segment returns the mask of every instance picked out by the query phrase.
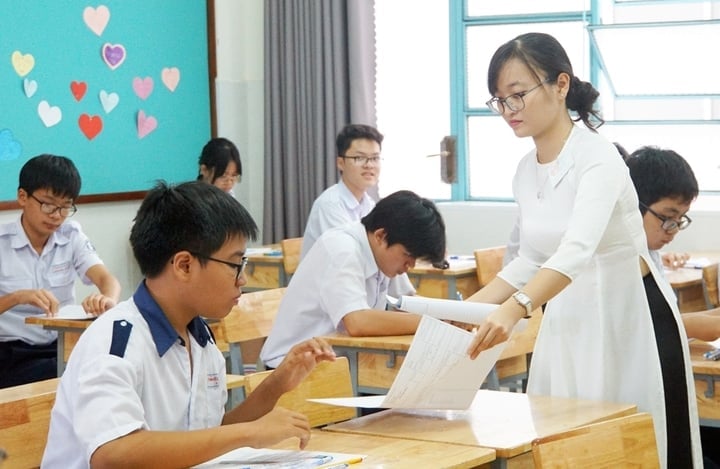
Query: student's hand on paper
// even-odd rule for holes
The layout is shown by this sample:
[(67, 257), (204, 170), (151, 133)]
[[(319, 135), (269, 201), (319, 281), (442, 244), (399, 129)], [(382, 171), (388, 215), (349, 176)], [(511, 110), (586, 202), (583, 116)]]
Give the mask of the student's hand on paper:
[(519, 319), (514, 317), (510, 312), (504, 312), (502, 306), (486, 317), (485, 321), (478, 326), (471, 344), (468, 349), (468, 353), (471, 359), (475, 359), (481, 352), (507, 340), (512, 332), (513, 328)]
[(449, 320), (442, 320), (447, 323), (455, 326), (459, 328), (467, 331), (472, 332), (477, 328), (477, 325), (459, 321)]
[(108, 310), (116, 305), (116, 303), (113, 299), (101, 294), (102, 293), (95, 293), (91, 294), (83, 300), (82, 305), (83, 309), (88, 313), (97, 316)]
[(19, 290), (14, 293), (17, 299), (17, 304), (23, 304), (35, 306), (43, 310), (47, 316), (53, 316), (58, 313), (59, 306), (59, 302), (55, 296), (49, 290), (41, 289), (36, 289), (32, 290)]
[(307, 417), (303, 414), (280, 407), (276, 407), (256, 421), (257, 425), (254, 428), (255, 432), (255, 438), (251, 446), (257, 448), (265, 448), (290, 438), (294, 437), (299, 439), (299, 448), (304, 450), (310, 438), (310, 426)]
[(291, 348), (290, 350), (273, 374), (282, 392), (286, 392), (295, 388), (314, 368), (316, 364), (322, 361), (334, 361), (336, 357), (335, 353), (331, 346), (324, 340), (320, 338), (313, 338), (300, 343)]
[(661, 256), (662, 261), (665, 268), (673, 270), (683, 267), (691, 256), (687, 253), (670, 253), (663, 253)]

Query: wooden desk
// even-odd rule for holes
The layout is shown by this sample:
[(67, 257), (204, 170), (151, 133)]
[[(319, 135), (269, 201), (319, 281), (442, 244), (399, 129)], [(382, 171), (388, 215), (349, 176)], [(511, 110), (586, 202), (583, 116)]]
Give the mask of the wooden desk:
[(463, 298), (467, 298), (479, 290), (476, 263), (472, 256), (463, 256), (459, 259), (449, 259), (449, 269), (438, 269), (425, 262), (417, 262), (414, 268), (408, 270), (408, 276), (418, 295), (436, 298), (458, 299), (458, 292)]
[(704, 426), (720, 427), (720, 361), (707, 360), (703, 357), (703, 353), (714, 348), (711, 345), (705, 342), (697, 340), (690, 341), (690, 348), (693, 371), (700, 424)]
[[(483, 467), (495, 459), (495, 451), (489, 448), (473, 447), (454, 444), (436, 443), (431, 443), (423, 441), (373, 436), (361, 436), (312, 429), (311, 438), (308, 445), (305, 449), (309, 451), (320, 451), (362, 454), (368, 455), (361, 464), (352, 464), (351, 468), (370, 468), (414, 469), (426, 467), (439, 468), (466, 468)], [(297, 450), (297, 439), (291, 439), (272, 447), (276, 449), (290, 449)]]
[(263, 247), (272, 249), (271, 255), (267, 255), (263, 253), (252, 253), (248, 255), (248, 263), (245, 271), (245, 275), (247, 279), (247, 284), (243, 287), (243, 291), (249, 292), (274, 288), (285, 287), (289, 281), (288, 275), (286, 274), (283, 263), (283, 257), (280, 253), (280, 245), (272, 245)]
[[(665, 270), (665, 276), (671, 285), (677, 296), (680, 312), (689, 312), (706, 310), (707, 306), (703, 286), (702, 269), (688, 268), (682, 268), (674, 270)], [(720, 252), (714, 251), (708, 252), (698, 252), (690, 253), (692, 258), (707, 258), (712, 262), (716, 262), (720, 261)]]
[(93, 319), (80, 320), (62, 319), (53, 317), (39, 316), (32, 316), (25, 319), (26, 324), (40, 325), (47, 330), (52, 330), (57, 332), (57, 372), (59, 377), (63, 374), (68, 357), (72, 348), (77, 341), (80, 334), (92, 324)]
[(497, 458), (491, 467), (508, 468), (533, 467), (531, 442), (537, 437), (546, 436), (587, 424), (636, 413), (636, 405), (529, 395), (520, 393), (480, 390), (472, 406), (466, 411), (408, 410), (390, 409), (325, 427), (329, 431), (419, 440), (433, 442), (485, 447), (495, 449)]

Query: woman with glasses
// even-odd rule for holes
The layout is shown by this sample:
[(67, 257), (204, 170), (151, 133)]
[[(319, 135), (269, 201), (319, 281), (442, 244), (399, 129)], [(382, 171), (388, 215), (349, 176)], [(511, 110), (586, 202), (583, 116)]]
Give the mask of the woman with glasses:
[(492, 281), (470, 299), (500, 305), (478, 329), (469, 350), (471, 357), (508, 338), (516, 322), (541, 305), (546, 304), (542, 325), (537, 337), (529, 375), (528, 393), (631, 403), (653, 415), (662, 467), (681, 468), (702, 467), (695, 393), (685, 332), (668, 283), (654, 280), (661, 275), (650, 259), (637, 198), (628, 170), (612, 144), (595, 132), (603, 121), (593, 106), (599, 94), (591, 84), (576, 77), (564, 48), (551, 35), (528, 32), (506, 43), (495, 52), (488, 71), (489, 107), (502, 116), (517, 137), (532, 137), (535, 147), (520, 162), (513, 180), (513, 193), (520, 209), (509, 247), (515, 256)]
[(204, 146), (198, 162), (199, 166), (199, 173), (197, 179), (212, 184), (226, 192), (234, 196), (233, 189), (235, 184), (239, 182), (242, 175), (242, 166), (238, 149), (233, 142), (225, 138), (213, 138)]

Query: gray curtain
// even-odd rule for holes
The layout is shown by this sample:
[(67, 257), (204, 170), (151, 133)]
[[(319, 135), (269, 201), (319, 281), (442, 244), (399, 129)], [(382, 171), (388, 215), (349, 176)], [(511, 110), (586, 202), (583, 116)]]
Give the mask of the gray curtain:
[(346, 123), (376, 124), (374, 91), (375, 65), (373, 0), (268, 0), (264, 3), (265, 41), (264, 92), (265, 178), (263, 243), (274, 243), (286, 238), (301, 236), (313, 201), (324, 189), (337, 182), (335, 155), (335, 135)]

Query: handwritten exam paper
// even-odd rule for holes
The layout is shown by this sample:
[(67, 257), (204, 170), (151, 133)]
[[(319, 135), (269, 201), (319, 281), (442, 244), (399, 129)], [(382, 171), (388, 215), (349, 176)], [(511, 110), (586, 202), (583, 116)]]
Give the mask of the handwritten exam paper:
[(396, 298), (388, 295), (387, 300), (390, 305), (400, 310), (413, 313), (431, 316), (438, 319), (464, 322), (470, 324), (479, 324), (493, 311), (498, 308), (498, 305), (494, 304), (431, 298), (420, 296), (403, 296)]
[(318, 452), (268, 449), (259, 449), (244, 447), (229, 452), (195, 467), (199, 469), (222, 468), (228, 468), (233, 467), (253, 469), (257, 468), (308, 469), (322, 469), (360, 462), (364, 459), (366, 455), (329, 452)]
[[(315, 402), (334, 405), (369, 408), (379, 407), (384, 408), (441, 409), (462, 410), (469, 408), (477, 392), (507, 344), (503, 342), (483, 352), (473, 361), (468, 357), (467, 351), (474, 334), (430, 316), (423, 316), (410, 348), (390, 389), (386, 396), (368, 396), (345, 398), (309, 399)], [(517, 327), (525, 327), (524, 323)]]

